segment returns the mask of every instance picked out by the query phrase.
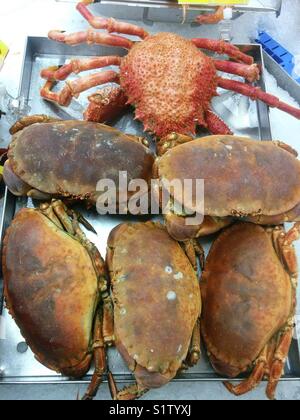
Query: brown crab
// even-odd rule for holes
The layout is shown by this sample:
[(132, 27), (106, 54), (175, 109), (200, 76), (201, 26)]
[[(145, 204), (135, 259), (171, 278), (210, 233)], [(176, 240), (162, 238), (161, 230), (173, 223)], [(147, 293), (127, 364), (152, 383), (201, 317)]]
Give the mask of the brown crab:
[(40, 209), (22, 209), (14, 219), (5, 236), (3, 250), (4, 293), (8, 309), (38, 361), (50, 369), (69, 377), (82, 378), (88, 371), (94, 356), (96, 366), (94, 376), (84, 399), (89, 399), (93, 397), (102, 381), (102, 376), (106, 368), (105, 347), (114, 341), (111, 319), (112, 307), (108, 291), (105, 264), (95, 246), (86, 238), (79, 225), (77, 214), (69, 210), (59, 201), (54, 201), (50, 204), (43, 204)]
[(196, 22), (200, 24), (215, 24), (221, 22), (223, 19), (224, 21), (224, 12), (226, 8), (226, 6), (218, 6), (215, 11), (214, 13), (204, 14), (200, 15), (196, 17)]
[[(196, 364), (200, 355), (200, 330), (198, 321), (201, 309), (201, 300), (198, 280), (195, 270), (197, 264), (194, 244), (197, 252), (202, 257), (202, 251), (197, 244), (186, 243), (185, 247), (190, 259), (186, 255), (180, 245), (169, 236), (164, 226), (158, 223), (149, 222), (136, 224), (123, 224), (113, 230), (108, 241), (108, 249), (107, 262), (110, 273), (114, 306), (114, 315), (116, 346), (136, 378), (136, 384), (119, 392), (110, 372), (109, 377), (111, 392), (114, 399), (133, 399), (141, 396), (150, 389), (165, 385), (175, 376), (180, 369)], [(145, 253), (144, 243), (152, 254)]]
[[(221, 71), (241, 76), (253, 83), (261, 77), (259, 67), (253, 63), (253, 58), (243, 53), (236, 47), (223, 41), (204, 39), (189, 40), (173, 33), (159, 33), (151, 36), (142, 27), (110, 19), (93, 16), (86, 6), (92, 1), (84, 1), (77, 4), (77, 9), (93, 28), (106, 30), (110, 34), (98, 32), (92, 29), (70, 35), (58, 30), (49, 32), (49, 38), (55, 41), (73, 45), (85, 43), (102, 45), (117, 46), (129, 50), (128, 54), (124, 57), (115, 56), (97, 57), (81, 60), (74, 60), (63, 66), (43, 70), (41, 76), (47, 81), (41, 92), (42, 97), (67, 107), (72, 99), (87, 89), (113, 82), (119, 84), (127, 99), (128, 104), (135, 106), (135, 117), (142, 121), (145, 129), (161, 137), (165, 136), (173, 132), (184, 134), (194, 134), (198, 125), (206, 127), (214, 134), (231, 134), (230, 130), (222, 120), (211, 111), (211, 101), (217, 94), (218, 87), (240, 93), (254, 100), (259, 100), (300, 118), (300, 110), (283, 103), (277, 98), (264, 92), (257, 87), (220, 77), (216, 71)], [(64, 88), (59, 92), (52, 92), (52, 87), (57, 81), (66, 80), (70, 74), (107, 67), (118, 66), (121, 71), (108, 70), (67, 82)], [(237, 62), (218, 60), (208, 57), (200, 48), (227, 55)], [(141, 41), (137, 42), (110, 33), (119, 33), (139, 37)], [(95, 103), (92, 102), (92, 115), (88, 110), (85, 118), (94, 120)], [(117, 102), (118, 108), (121, 102)], [(108, 103), (110, 108), (110, 97)]]
[(299, 222), (287, 234), (282, 226), (266, 228), (248, 223), (239, 223), (225, 230), (215, 242), (209, 254), (201, 284), (203, 303), (203, 311), (201, 325), (202, 333), (212, 365), (219, 374), (232, 378), (250, 370), (250, 376), (239, 385), (225, 384), (229, 391), (238, 396), (248, 392), (255, 388), (265, 376), (268, 380), (267, 396), (274, 400), (276, 388), (282, 374), (293, 336), (297, 281), (298, 277), (296, 256), (292, 244), (299, 236), (300, 226)]
[[(107, 178), (114, 181), (114, 185), (119, 186), (119, 173), (126, 170), (128, 183), (132, 180), (141, 179), (150, 182), (154, 159), (148, 147), (145, 139), (125, 134), (113, 128), (100, 124), (78, 121), (68, 121), (54, 120), (45, 116), (27, 117), (16, 124), (12, 129), (13, 137), (8, 154), (8, 160), (5, 164), (4, 171), (4, 179), (11, 192), (18, 196), (29, 196), (33, 198), (47, 200), (53, 197), (61, 197), (79, 200), (86, 200), (91, 204), (96, 204), (100, 194), (97, 190), (97, 185), (100, 180)], [(118, 202), (119, 206), (126, 206), (127, 202)], [(122, 199), (124, 191), (120, 188), (119, 195)], [(126, 191), (128, 200), (131, 196), (130, 191)]]
[[(177, 240), (181, 241), (214, 233), (232, 223), (236, 219), (242, 218), (255, 223), (265, 225), (272, 225), (300, 221), (300, 163), (297, 159), (297, 152), (284, 143), (267, 141), (257, 141), (247, 138), (228, 136), (212, 136), (194, 140), (186, 136), (173, 134), (159, 142), (159, 152), (162, 156), (157, 159), (154, 168), (154, 177), (162, 182), (167, 181), (179, 180), (183, 183), (186, 179), (197, 180), (204, 179), (204, 222), (199, 224), (187, 225), (186, 220), (186, 211), (190, 214), (197, 200), (194, 188), (183, 204), (180, 190), (174, 192), (170, 199), (171, 206), (166, 212), (165, 217), (169, 233)], [(178, 212), (178, 204), (182, 205)]]

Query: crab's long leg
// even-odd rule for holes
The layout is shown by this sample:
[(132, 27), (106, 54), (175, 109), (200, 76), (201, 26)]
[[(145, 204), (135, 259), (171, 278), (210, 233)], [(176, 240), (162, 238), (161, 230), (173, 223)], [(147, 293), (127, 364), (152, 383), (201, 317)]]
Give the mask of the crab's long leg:
[(243, 395), (253, 390), (260, 384), (263, 379), (267, 365), (268, 351), (268, 344), (264, 349), (261, 355), (257, 361), (255, 366), (249, 378), (245, 380), (238, 385), (234, 385), (229, 382), (223, 382), (228, 391), (237, 396)]
[(228, 73), (237, 75), (243, 77), (250, 82), (254, 82), (260, 79), (260, 70), (257, 64), (252, 64), (248, 65), (248, 64), (239, 63), (223, 60), (214, 60), (215, 65), (217, 70)]
[[(294, 289), (298, 288), (297, 287), (298, 281), (298, 265), (296, 253), (292, 244), (300, 238), (300, 222), (296, 222), (292, 228), (286, 233), (283, 227), (279, 227), (274, 230), (273, 237), (273, 244), (275, 241), (276, 249), (278, 255), (285, 267), (291, 278)], [(298, 216), (298, 205), (291, 213), (294, 221)]]
[(102, 324), (103, 320), (101, 314), (97, 314), (94, 330), (94, 340), (93, 347), (95, 366), (95, 370), (90, 384), (87, 391), (82, 399), (85, 400), (91, 400), (95, 397), (100, 386), (103, 380), (103, 376), (105, 372), (107, 367), (105, 346), (102, 329)]
[(250, 65), (254, 63), (254, 59), (250, 56), (242, 52), (241, 52), (239, 48), (231, 44), (221, 40), (214, 40), (202, 38), (196, 38), (191, 40), (198, 48), (210, 50), (222, 55), (225, 54), (236, 61)]
[(291, 246), (295, 241), (299, 240), (300, 236), (300, 222), (296, 222), (293, 227), (286, 233), (283, 245), (286, 246)]
[(236, 81), (222, 78), (219, 78), (218, 82), (218, 86), (224, 89), (230, 90), (239, 93), (252, 99), (253, 100), (259, 100), (265, 103), (271, 107), (277, 108), (299, 119), (300, 119), (300, 109), (289, 105), (280, 101), (280, 99), (273, 95), (266, 93), (262, 89)]
[(216, 135), (232, 135), (233, 133), (231, 130), (221, 118), (212, 111), (208, 110), (205, 114), (205, 118), (207, 125), (208, 130), (213, 134)]
[(67, 79), (67, 77), (73, 73), (78, 74), (85, 71), (98, 69), (114, 65), (118, 67), (121, 63), (121, 57), (115, 56), (105, 56), (101, 57), (95, 57), (87, 59), (79, 59), (71, 60), (71, 62), (60, 67), (56, 66), (41, 70), (41, 77), (47, 80), (56, 81), (62, 81)]
[(111, 372), (108, 373), (108, 378), (109, 386), (111, 394), (113, 400), (132, 400), (137, 399), (143, 396), (149, 390), (144, 388), (140, 388), (137, 383), (131, 386), (127, 387), (120, 391), (118, 389), (115, 381), (113, 376)]
[(93, 44), (105, 46), (111, 46), (124, 48), (129, 49), (133, 46), (134, 42), (126, 38), (114, 35), (98, 32), (89, 28), (88, 30), (70, 34), (66, 34), (64, 31), (54, 30), (50, 31), (48, 35), (49, 39), (58, 42), (73, 46), (86, 43), (89, 44)]
[(197, 16), (196, 18), (196, 22), (200, 24), (214, 24), (218, 23), (224, 19), (224, 11), (226, 6), (219, 6), (214, 13), (206, 14)]
[(275, 394), (277, 386), (282, 375), (291, 344), (293, 336), (293, 328), (294, 327), (290, 326), (279, 339), (279, 343), (274, 356), (273, 362), (270, 369), (269, 380), (267, 388), (266, 393), (269, 399), (274, 400), (275, 398)]
[(56, 82), (51, 81), (47, 81), (43, 88), (41, 90), (41, 96), (46, 99), (57, 103), (62, 106), (68, 106), (71, 102), (73, 97), (78, 97), (80, 93), (94, 87), (105, 84), (111, 82), (118, 83), (119, 79), (118, 73), (109, 70), (104, 72), (95, 74), (80, 78), (71, 82), (67, 82), (64, 88), (59, 92), (52, 92), (51, 90), (55, 83)]
[(276, 251), (283, 262), (287, 271), (291, 277), (291, 281), (293, 289), (292, 298), (291, 317), (284, 331), (279, 336), (276, 347), (269, 370), (269, 380), (266, 393), (269, 399), (275, 399), (275, 394), (278, 383), (283, 373), (284, 367), (292, 341), (294, 328), (294, 314), (296, 310), (296, 295), (298, 279), (298, 267), (296, 253), (293, 244), (300, 236), (300, 224), (299, 222), (294, 225), (292, 229), (286, 233), (283, 227), (279, 227), (273, 231), (273, 241)]
[(189, 367), (192, 367), (196, 365), (200, 359), (201, 353), (201, 345), (200, 324), (200, 319), (199, 317), (194, 328), (190, 346), (186, 362)]
[(77, 5), (77, 9), (93, 28), (98, 29), (104, 29), (111, 33), (117, 33), (130, 35), (140, 37), (138, 38), (145, 39), (149, 34), (142, 28), (136, 25), (118, 21), (112, 18), (109, 19), (98, 16), (94, 16), (88, 9), (86, 3), (81, 2)]

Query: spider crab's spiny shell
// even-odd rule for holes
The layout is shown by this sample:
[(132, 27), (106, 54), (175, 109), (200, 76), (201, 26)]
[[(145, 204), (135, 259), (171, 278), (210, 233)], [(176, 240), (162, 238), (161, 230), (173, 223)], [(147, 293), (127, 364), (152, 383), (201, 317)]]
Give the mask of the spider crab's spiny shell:
[(137, 108), (136, 117), (143, 121), (145, 129), (154, 132), (160, 137), (174, 132), (186, 134), (195, 132), (196, 125), (206, 126), (204, 114), (209, 108), (212, 97), (216, 95), (217, 85), (217, 75), (213, 61), (196, 47), (191, 41), (172, 33), (160, 33), (149, 37), (140, 43), (136, 43), (123, 59), (120, 69), (120, 82), (129, 99), (129, 103)]
[[(186, 358), (193, 330), (201, 310), (201, 300), (198, 279), (188, 259), (179, 244), (170, 237), (163, 225), (152, 223), (121, 225), (112, 231), (108, 243), (109, 250), (108, 257), (108, 265), (112, 280), (113, 296), (115, 303), (115, 326), (116, 342), (118, 349), (134, 373), (139, 384), (148, 388), (155, 388), (165, 384), (174, 377)], [(151, 251), (151, 255), (145, 250), (145, 243)]]

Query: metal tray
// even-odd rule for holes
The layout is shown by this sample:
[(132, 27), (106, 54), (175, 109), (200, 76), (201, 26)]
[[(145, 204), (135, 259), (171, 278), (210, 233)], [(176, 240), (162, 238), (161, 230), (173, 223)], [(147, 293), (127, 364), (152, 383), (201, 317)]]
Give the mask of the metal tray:
[[(109, 48), (95, 47), (86, 48), (81, 46), (73, 48), (67, 46), (54, 43), (45, 38), (30, 37), (27, 41), (22, 78), (19, 92), (27, 98), (31, 107), (31, 113), (43, 113), (64, 118), (81, 118), (83, 106), (86, 101), (86, 95), (73, 102), (71, 107), (63, 110), (42, 100), (38, 92), (42, 82), (39, 76), (40, 69), (51, 65), (62, 64), (71, 56), (84, 57), (90, 55), (125, 54), (121, 50)], [(3, 281), (1, 276), (0, 281), (0, 384), (13, 383), (63, 383), (71, 381), (45, 368), (35, 360), (33, 355), (26, 345), (16, 325), (5, 308), (2, 297), (2, 291)], [(248, 129), (247, 109), (249, 101), (237, 95), (230, 93), (225, 93), (218, 98), (214, 105), (225, 120), (232, 116), (229, 110), (236, 106), (240, 111), (244, 106), (243, 119), (233, 114), (232, 121), (236, 121), (236, 133), (252, 137), (258, 140), (265, 139), (271, 139), (271, 133), (267, 107), (262, 104), (254, 104), (255, 116), (252, 120), (252, 128)], [(98, 236), (88, 233), (89, 238), (98, 246), (101, 253), (105, 255), (107, 237), (114, 226), (128, 219), (117, 217), (101, 217), (93, 210), (88, 211), (83, 208), (80, 208), (85, 217), (91, 222), (98, 232)], [(175, 381), (220, 381), (224, 379), (216, 375), (211, 368), (203, 349), (203, 355), (200, 363), (194, 368), (179, 376)], [(17, 210), (25, 206), (33, 207), (35, 203), (25, 198), (17, 199), (6, 191), (1, 226), (1, 239)], [(293, 341), (283, 380), (294, 380), (300, 377), (300, 363), (299, 342), (296, 337)], [(115, 349), (111, 349), (109, 353), (109, 361), (110, 367), (119, 382), (130, 382), (134, 379)], [(142, 124), (133, 121), (131, 112), (117, 122), (115, 126), (129, 133), (142, 134)], [(253, 55), (257, 63), (263, 67), (262, 49), (259, 45), (240, 46)], [(206, 238), (202, 242), (207, 252), (211, 244), (213, 238)], [(89, 375), (79, 383), (90, 381)], [(264, 89), (263, 76), (259, 84)]]
[[(183, 6), (179, 4), (177, 0), (99, 0), (94, 3), (96, 3), (122, 5), (134, 6), (135, 7), (141, 7), (176, 8), (180, 8)], [(272, 11), (280, 14), (282, 4), (282, 0), (249, 0), (249, 4), (243, 4), (233, 6), (237, 11), (242, 12), (254, 11), (257, 12), (268, 12)], [(205, 11), (214, 9), (216, 7), (212, 2), (208, 3), (203, 2), (203, 4), (191, 4), (190, 6), (191, 10), (200, 10)], [(216, 0), (215, 5), (219, 2)]]
[[(135, 7), (166, 8), (181, 8), (183, 5), (179, 5), (177, 0), (94, 0), (94, 3), (100, 3), (104, 5), (123, 5)], [(279, 15), (281, 10), (282, 4), (282, 0), (249, 0), (248, 4), (235, 5), (234, 7), (236, 11), (241, 12), (275, 12)], [(216, 7), (213, 3), (215, 2), (204, 2), (201, 4), (190, 4), (190, 10), (207, 11), (212, 10)], [(61, 2), (68, 2), (73, 3), (77, 2), (77, 0), (55, 0)], [(215, 5), (219, 2), (216, 0)]]
[[(146, 24), (150, 25), (156, 22), (182, 22), (183, 16), (183, 12), (182, 5), (178, 4), (178, 0), (95, 0), (91, 7), (99, 14), (107, 16), (111, 16), (113, 11), (113, 16), (122, 20), (125, 15), (127, 20), (143, 20)], [(238, 18), (243, 14), (248, 12), (269, 13), (275, 13), (277, 17), (280, 15), (282, 7), (282, 0), (249, 0), (248, 4), (235, 5), (233, 11), (233, 19)], [(201, 4), (190, 4), (186, 18), (186, 22), (193, 24), (196, 16), (203, 12), (210, 12), (214, 10), (216, 6), (212, 3), (218, 3), (217, 2), (208, 2)], [(78, 0), (55, 0), (58, 2), (76, 3)]]

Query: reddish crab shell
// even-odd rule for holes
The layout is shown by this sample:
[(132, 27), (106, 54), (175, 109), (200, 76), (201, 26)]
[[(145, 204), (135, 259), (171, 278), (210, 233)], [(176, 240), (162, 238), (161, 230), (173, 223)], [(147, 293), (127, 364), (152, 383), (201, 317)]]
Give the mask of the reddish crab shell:
[[(8, 161), (5, 165), (4, 174), (4, 179), (11, 192), (17, 195), (26, 195), (36, 198), (46, 199), (60, 196), (73, 199), (87, 200), (95, 205), (100, 194), (97, 190), (97, 183), (104, 179), (110, 179), (119, 187), (119, 175), (121, 171), (126, 171), (129, 182), (135, 179), (142, 179), (149, 183), (151, 178), (152, 168), (154, 159), (148, 147), (143, 144), (144, 139), (125, 134), (113, 128), (100, 124), (78, 121), (57, 121), (31, 125), (14, 134), (8, 153)], [(29, 124), (35, 121), (35, 117), (29, 117)], [(128, 192), (128, 199), (132, 193)]]
[[(284, 143), (267, 141), (255, 141), (251, 139), (231, 136), (212, 136), (194, 140), (185, 136), (171, 135), (164, 139), (160, 145), (160, 152), (167, 152), (156, 160), (154, 168), (154, 176), (160, 180), (166, 180), (170, 182), (174, 180), (204, 180), (204, 214), (206, 218), (203, 225), (186, 226), (184, 214), (176, 214), (176, 205), (166, 216), (169, 233), (178, 240), (184, 240), (214, 232), (232, 222), (234, 218), (242, 217), (259, 224), (278, 224), (288, 221), (292, 222), (300, 220), (300, 163), (296, 157), (297, 153)], [(186, 195), (184, 205), (187, 210), (195, 209), (198, 200), (195, 194), (195, 187)], [(175, 189), (172, 196), (174, 202), (182, 202), (181, 192)], [(176, 142), (183, 143), (176, 146)]]
[(79, 241), (66, 232), (39, 210), (31, 209), (24, 209), (19, 212), (8, 230), (4, 241), (3, 256), (4, 292), (7, 306), (11, 314), (20, 328), (23, 335), (38, 360), (50, 369), (71, 377), (82, 377), (89, 369), (93, 354), (92, 346), (94, 317), (99, 298), (97, 275), (91, 257), (85, 248)]
[(136, 117), (143, 122), (145, 129), (155, 133), (159, 138), (172, 132), (185, 133), (194, 133), (197, 125), (206, 126), (205, 112), (210, 108), (211, 98), (217, 94), (217, 74), (213, 61), (188, 40), (172, 33), (160, 33), (149, 37), (141, 43), (136, 43), (123, 59), (120, 68), (120, 84), (128, 96), (128, 102), (136, 107)]
[[(113, 230), (108, 241), (108, 252), (107, 261), (112, 283), (112, 296), (115, 304), (114, 314), (116, 345), (129, 367), (134, 372), (139, 390), (159, 387), (167, 383), (175, 376), (187, 357), (191, 342), (194, 328), (199, 329), (197, 322), (201, 309), (201, 300), (198, 280), (195, 271), (180, 245), (169, 236), (166, 230), (161, 224), (149, 223), (129, 224), (120, 225)], [(151, 255), (147, 252), (146, 248), (152, 250)]]
[(209, 254), (203, 274), (201, 285), (203, 301), (202, 332), (210, 359), (216, 371), (221, 374), (233, 378), (246, 371), (251, 370), (250, 378), (236, 386), (227, 384), (228, 389), (236, 395), (241, 395), (255, 388), (266, 375), (268, 381), (267, 394), (269, 398), (274, 399), (277, 384), (281, 377), (292, 339), (296, 301), (297, 268), (296, 255), (291, 243), (299, 236), (299, 224), (287, 235), (282, 227), (264, 229), (263, 227), (247, 223), (239, 223), (225, 230), (215, 242)]

